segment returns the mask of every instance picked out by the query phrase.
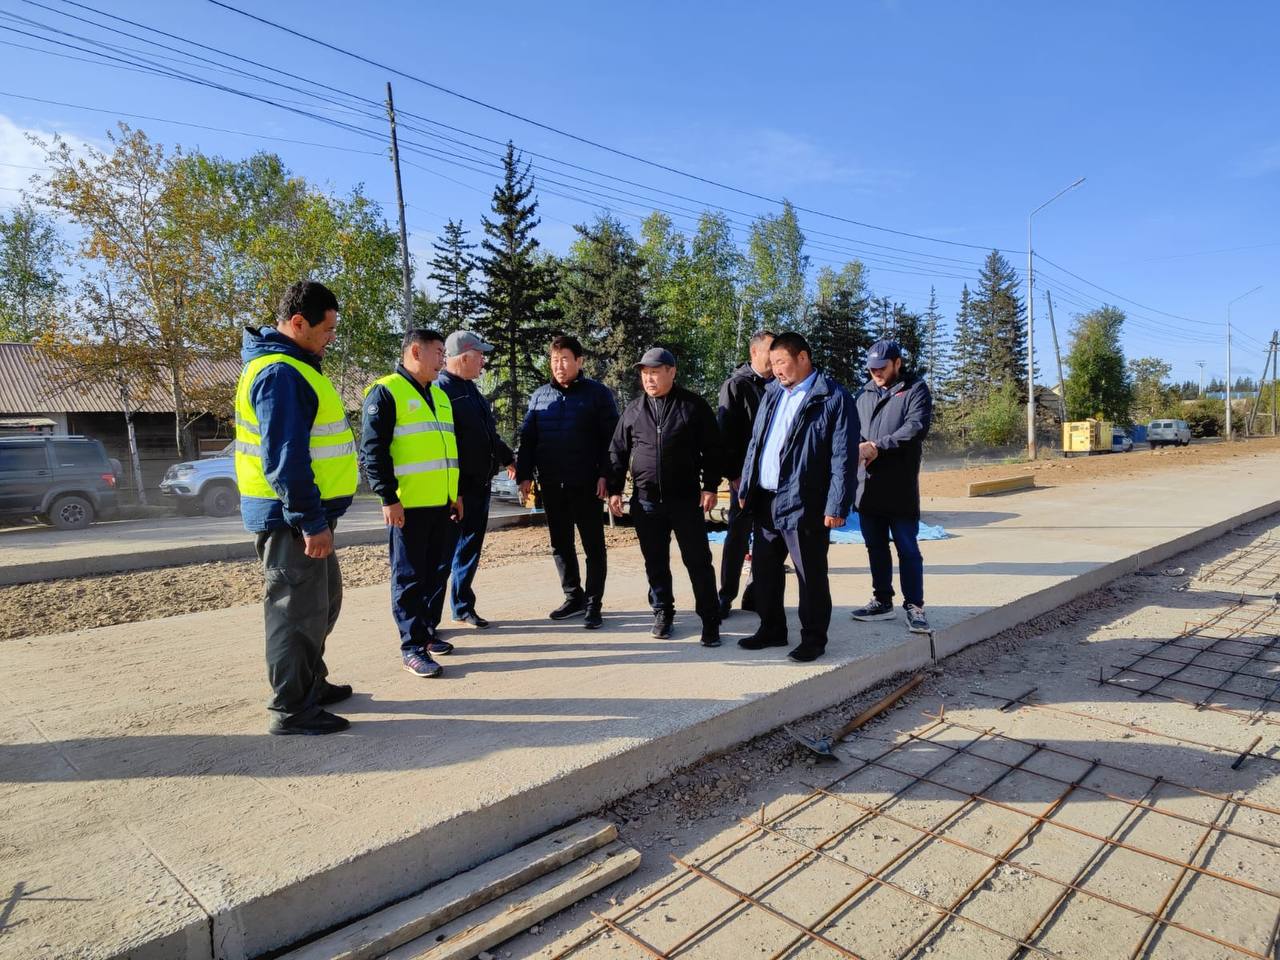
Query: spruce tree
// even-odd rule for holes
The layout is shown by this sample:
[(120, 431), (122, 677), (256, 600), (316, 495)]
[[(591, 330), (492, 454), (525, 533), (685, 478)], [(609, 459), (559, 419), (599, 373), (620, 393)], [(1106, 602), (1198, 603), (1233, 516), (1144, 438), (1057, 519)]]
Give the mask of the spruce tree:
[(864, 265), (858, 261), (851, 261), (838, 273), (825, 266), (817, 275), (817, 296), (811, 318), (809, 340), (814, 352), (814, 362), (828, 374), (847, 387), (856, 389), (865, 379), (864, 364), (866, 351), (872, 341), (867, 328), (867, 296)]
[(443, 235), (432, 243), (435, 253), (431, 261), (429, 278), (436, 282), (439, 296), (437, 301), (441, 307), (441, 321), (448, 331), (463, 329), (471, 324), (479, 308), (481, 298), (471, 284), (471, 276), (476, 267), (475, 255), (470, 252), (476, 248), (476, 244), (466, 242), (467, 232), (460, 221), (448, 220)]
[(981, 270), (978, 289), (972, 300), (972, 311), (981, 360), (990, 388), (995, 389), (1015, 384), (1022, 400), (1026, 400), (1026, 319), (1023, 304), (1018, 294), (1019, 278), (1015, 270), (998, 251), (993, 250), (988, 256)]
[(964, 407), (970, 406), (979, 399), (983, 393), (986, 382), (982, 349), (978, 339), (970, 291), (966, 283), (961, 291), (960, 301), (954, 323), (954, 335), (951, 347), (951, 360), (947, 378), (941, 381), (941, 392), (946, 401)]
[(924, 326), (921, 316), (907, 310), (904, 304), (893, 304), (891, 315), (891, 338), (898, 343), (903, 353), (903, 370), (920, 377), (927, 377), (929, 369), (925, 343)]
[(949, 339), (943, 324), (943, 318), (938, 306), (935, 288), (931, 286), (929, 304), (922, 318), (923, 354), (930, 386), (936, 393), (939, 384), (946, 381), (949, 376)]
[(1066, 361), (1069, 371), (1065, 382), (1067, 419), (1079, 420), (1097, 416), (1120, 423), (1128, 423), (1133, 399), (1133, 387), (1120, 339), (1126, 314), (1117, 308), (1105, 306), (1078, 317), (1072, 331), (1070, 348)]
[(491, 360), (499, 384), (492, 396), (512, 439), (518, 431), (526, 395), (542, 373), (538, 361), (546, 350), (554, 295), (555, 274), (548, 262), (539, 257), (539, 243), (532, 233), (540, 222), (534, 197), (535, 182), (510, 141), (503, 160), (503, 181), (496, 186), (492, 198), (493, 219), (482, 217), (485, 236), (478, 261), (485, 282), (481, 300), (482, 312), (476, 324), (479, 333), (495, 345)]

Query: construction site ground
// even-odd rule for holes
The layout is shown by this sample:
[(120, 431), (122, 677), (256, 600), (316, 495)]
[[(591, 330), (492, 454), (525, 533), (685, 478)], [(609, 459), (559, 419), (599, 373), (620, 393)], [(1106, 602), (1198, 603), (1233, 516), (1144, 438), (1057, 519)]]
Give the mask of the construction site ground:
[[(639, 551), (621, 543), (611, 553), (606, 629), (593, 633), (543, 619), (559, 593), (544, 542), (529, 540), (527, 564), (486, 564), (477, 584), (495, 631), (450, 633), (459, 646), (442, 679), (423, 682), (399, 670), (384, 581), (351, 587), (327, 657), (336, 680), (354, 682), (350, 734), (318, 740), (265, 736), (260, 606), (216, 606), (186, 615), (133, 623), (126, 609), (107, 618), (115, 625), (61, 632), (48, 603), (17, 611), (37, 628), (0, 644), (0, 670), (8, 678), (0, 712), (0, 864), (0, 957), (251, 957), (287, 945), (403, 896), (717, 753), (1019, 624), (1151, 563), (1280, 508), (1276, 479), (1280, 456), (1249, 444), (1222, 462), (1192, 463), (1105, 483), (1073, 483), (983, 501), (930, 496), (925, 509), (953, 538), (925, 545), (935, 641), (907, 634), (902, 623), (853, 624), (847, 614), (869, 594), (865, 550), (854, 545), (832, 547), (832, 588), (836, 605), (829, 658), (807, 667), (738, 649), (731, 640), (752, 631), (755, 617), (738, 613), (726, 624), (727, 646), (709, 651), (696, 645), (696, 622), (685, 612), (673, 642), (650, 639)], [(782, 791), (803, 763), (771, 756), (770, 740), (759, 751), (768, 763), (693, 789), (706, 835), (673, 830), (663, 838), (668, 850), (689, 853), (750, 804), (743, 790)], [(1064, 683), (1091, 648), (1048, 644)], [(1155, 581), (1175, 608), (1201, 596), (1171, 576)], [(1062, 729), (1065, 739), (1101, 743), (1103, 735)], [(1236, 719), (1193, 710), (1188, 724)], [(171, 584), (200, 578), (191, 568), (175, 568)], [(1013, 724), (1041, 715), (1029, 709), (1001, 717)], [(678, 603), (687, 612), (690, 598), (677, 572)], [(623, 824), (650, 819), (623, 805)], [(1088, 702), (1131, 695), (1109, 687)], [(685, 800), (663, 803), (656, 805), (677, 817)], [(1143, 747), (1160, 767), (1161, 750)]]

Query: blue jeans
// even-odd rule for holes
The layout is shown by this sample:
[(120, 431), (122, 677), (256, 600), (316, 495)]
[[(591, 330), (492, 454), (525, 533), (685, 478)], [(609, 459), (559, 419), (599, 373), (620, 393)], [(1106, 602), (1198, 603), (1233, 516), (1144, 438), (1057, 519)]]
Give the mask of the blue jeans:
[[(463, 520), (453, 525), (457, 541), (452, 550), (451, 581), (451, 602), (453, 618), (457, 620), (475, 613), (476, 598), (472, 585), (476, 574), (487, 529), (491, 497), (491, 491), (487, 486), (479, 489), (469, 489), (462, 495), (463, 505)], [(436, 611), (436, 621), (440, 620), (440, 611)]]
[(875, 600), (892, 604), (895, 593), (893, 585), (893, 569), (889, 546), (890, 534), (894, 543), (898, 557), (899, 573), (904, 603), (924, 606), (923, 559), (917, 541), (919, 521), (916, 517), (894, 516), (859, 512), (858, 517), (868, 553)]

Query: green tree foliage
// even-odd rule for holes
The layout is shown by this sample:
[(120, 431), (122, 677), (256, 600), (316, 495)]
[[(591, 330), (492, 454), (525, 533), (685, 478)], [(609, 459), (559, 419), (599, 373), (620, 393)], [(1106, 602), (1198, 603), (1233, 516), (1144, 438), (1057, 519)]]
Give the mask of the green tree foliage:
[(444, 304), (432, 298), (427, 290), (423, 288), (413, 289), (411, 305), (412, 309), (411, 318), (414, 327), (439, 330), (445, 325), (446, 317), (446, 309)]
[(1177, 417), (1186, 421), (1193, 437), (1201, 438), (1221, 436), (1225, 431), (1225, 400), (1201, 397), (1183, 406)]
[(1020, 398), (1017, 388), (1013, 383), (1007, 383), (986, 393), (974, 406), (967, 419), (966, 427), (969, 438), (981, 444), (992, 446), (1002, 446), (1017, 442), (1024, 434), (1026, 427), (1025, 401)]
[(66, 291), (60, 269), (67, 255), (67, 247), (58, 235), (54, 222), (27, 202), (15, 208), (7, 216), (0, 212), (0, 341), (33, 342), (55, 319)]
[(471, 278), (476, 266), (475, 255), (471, 252), (477, 245), (466, 241), (467, 233), (460, 221), (448, 220), (443, 235), (433, 243), (434, 255), (430, 265), (429, 279), (435, 281), (439, 295), (438, 300), (442, 308), (441, 324), (448, 332), (468, 328), (479, 310), (480, 298), (473, 285)]
[(847, 387), (857, 388), (865, 379), (865, 354), (872, 341), (868, 326), (869, 295), (864, 264), (855, 260), (844, 265), (838, 272), (824, 266), (817, 274), (817, 294), (811, 317), (809, 340), (814, 352), (814, 362)]
[(1155, 357), (1135, 358), (1128, 362), (1128, 371), (1132, 386), (1133, 400), (1132, 416), (1136, 422), (1144, 422), (1159, 418), (1173, 416), (1180, 417), (1181, 404), (1177, 396), (1175, 388), (1166, 382), (1172, 368), (1167, 362)]
[(1112, 306), (1105, 306), (1076, 318), (1066, 363), (1069, 369), (1066, 381), (1066, 411), (1068, 420), (1079, 420), (1097, 416), (1118, 423), (1129, 423), (1132, 400), (1132, 389), (1120, 340), (1125, 317), (1124, 312)]
[(507, 424), (509, 439), (517, 433), (526, 398), (541, 375), (540, 358), (545, 354), (554, 319), (555, 273), (539, 255), (539, 243), (532, 233), (540, 222), (534, 197), (535, 183), (528, 168), (509, 141), (503, 160), (503, 179), (494, 189), (491, 206), (493, 217), (483, 217), (484, 237), (478, 262), (483, 276), (482, 311), (477, 321), (478, 331), (496, 346), (490, 360), (500, 383), (492, 396), (499, 418)]
[(1026, 320), (1023, 303), (1018, 295), (1019, 277), (1013, 268), (998, 251), (992, 250), (981, 269), (977, 291), (973, 294), (970, 306), (973, 320), (976, 360), (985, 373), (985, 378), (992, 389), (1009, 384), (1016, 385), (1022, 399), (1026, 400)]
[(938, 384), (950, 379), (950, 343), (938, 305), (936, 289), (931, 285), (929, 304), (921, 317), (922, 331), (922, 350), (923, 364), (931, 388), (936, 392)]
[(805, 237), (800, 229), (794, 206), (785, 201), (781, 214), (760, 217), (751, 224), (746, 259), (745, 298), (753, 326), (770, 328), (777, 331), (792, 330), (806, 332), (806, 310), (805, 281), (809, 258), (803, 251)]
[(620, 221), (608, 214), (600, 214), (591, 225), (576, 225), (579, 236), (564, 263), (559, 298), (565, 328), (574, 333), (597, 359), (597, 374), (624, 402), (635, 395), (638, 385), (633, 366), (645, 349), (657, 341), (659, 323), (645, 294), (643, 274), (644, 261), (634, 240)]
[(888, 297), (872, 299), (870, 306), (870, 322), (875, 340), (886, 339), (897, 341), (904, 354), (904, 369), (921, 376), (927, 376), (928, 366), (925, 357), (924, 329), (922, 317), (908, 310), (904, 304), (891, 301)]

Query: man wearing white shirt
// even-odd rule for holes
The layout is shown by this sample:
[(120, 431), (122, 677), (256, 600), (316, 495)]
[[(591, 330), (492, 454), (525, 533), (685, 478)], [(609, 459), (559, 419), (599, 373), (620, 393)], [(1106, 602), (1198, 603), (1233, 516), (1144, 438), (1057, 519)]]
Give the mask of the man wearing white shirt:
[(775, 379), (766, 392), (755, 422), (738, 493), (741, 507), (751, 512), (754, 521), (752, 564), (760, 626), (754, 635), (738, 641), (743, 648), (754, 650), (788, 645), (784, 598), (784, 561), (789, 555), (799, 580), (801, 641), (787, 656), (799, 662), (813, 661), (824, 654), (832, 609), (827, 568), (830, 529), (843, 526), (851, 508), (855, 491), (859, 429), (856, 407), (846, 390), (813, 366), (811, 349), (802, 334), (787, 332), (772, 340), (769, 356)]

